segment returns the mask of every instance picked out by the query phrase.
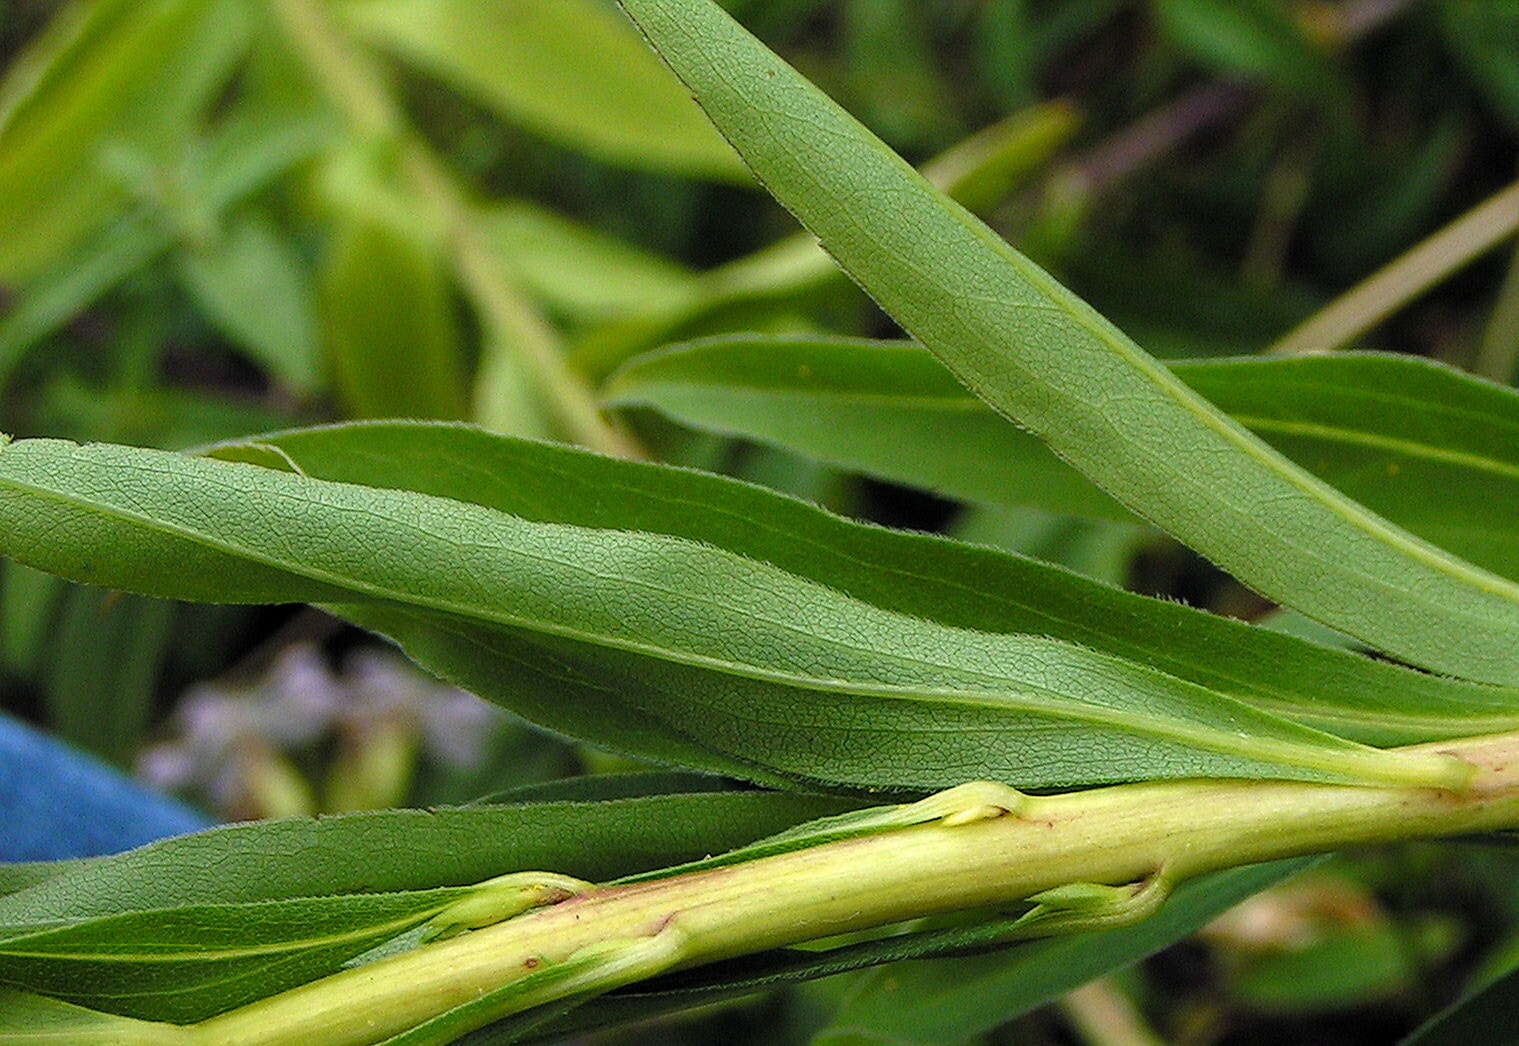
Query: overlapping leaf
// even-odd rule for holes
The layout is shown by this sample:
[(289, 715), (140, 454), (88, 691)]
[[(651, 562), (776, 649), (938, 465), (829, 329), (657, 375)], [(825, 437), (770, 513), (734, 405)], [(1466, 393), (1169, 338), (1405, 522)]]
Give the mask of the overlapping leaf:
[(1025, 425), (1108, 493), (1273, 598), (1393, 654), (1423, 666), (1490, 682), (1519, 683), (1519, 586), (1417, 538), (1306, 473), (1201, 398), (1103, 318), (946, 197), (709, 0), (622, 0), (627, 10), (774, 195), (808, 225), (834, 257), (889, 313), (990, 405)]
[(882, 609), (766, 563), (669, 535), (529, 521), (477, 505), (422, 494), (337, 483), (245, 464), (111, 446), (28, 439), (0, 449), (0, 548), (21, 561), (80, 580), (171, 598), (226, 602), (314, 602), (395, 637), (423, 664), (552, 728), (653, 758), (775, 783), (808, 782), (855, 787), (929, 789), (981, 776), (1044, 787), (1157, 777), (1234, 776), (1456, 783), (1445, 758), (1380, 752), (1302, 726), (1142, 665), (1050, 638), (959, 629)]
[(294, 467), (314, 478), (418, 492), (479, 504), (526, 519), (676, 536), (761, 561), (884, 609), (960, 628), (1051, 636), (1147, 665), (1260, 707), (1369, 744), (1411, 743), (1519, 727), (1519, 691), (1450, 681), (1335, 651), (1168, 602), (1127, 594), (1026, 559), (926, 535), (897, 532), (846, 521), (800, 501), (717, 476), (669, 467), (618, 461), (568, 448), (506, 438), (461, 426), (382, 422), (322, 427), (281, 433), (223, 447), (214, 453)]
[[(916, 345), (858, 340), (741, 336), (704, 341), (642, 357), (623, 370), (608, 388), (614, 403), (648, 405), (696, 427), (760, 440), (837, 465), (973, 501), (1116, 519), (1135, 518), (1045, 448), (972, 395), (935, 359)], [(1169, 369), (1196, 391), (1314, 474), (1412, 532), (1509, 578), (1519, 578), (1519, 400), (1515, 392), (1425, 360), (1404, 356), (1355, 354), (1287, 359), (1248, 359), (1172, 362)]]

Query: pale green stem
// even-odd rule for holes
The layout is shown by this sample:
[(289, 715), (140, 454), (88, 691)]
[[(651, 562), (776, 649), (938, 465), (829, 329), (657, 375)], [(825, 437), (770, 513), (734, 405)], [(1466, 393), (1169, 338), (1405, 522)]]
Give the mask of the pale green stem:
[[(931, 915), (1007, 904), (1072, 883), (1126, 884), (1149, 879), (1170, 883), (1221, 868), (1366, 844), (1519, 827), (1519, 734), (1410, 748), (1409, 754), (1447, 753), (1474, 766), (1472, 786), (1464, 792), (1265, 781), (1187, 781), (1135, 784), (1011, 802), (1012, 813), (980, 803), (957, 815), (909, 827), (897, 827), (732, 864), (598, 888), (485, 928), (334, 975), (187, 1028), (165, 1028), (164, 1042), (212, 1046), (368, 1046), (520, 979), (532, 990), (492, 1017), (550, 1000), (526, 978), (543, 968), (584, 958), (612, 942), (633, 942), (639, 962), (607, 965), (616, 984), (626, 983), (632, 967), (642, 976)], [(577, 974), (574, 991), (591, 994), (614, 986)]]
[(1511, 384), (1519, 373), (1519, 246), (1516, 246), (1508, 265), (1506, 275), (1486, 325), (1473, 368), (1473, 372), (1503, 384)]
[(1269, 353), (1291, 356), (1328, 352), (1349, 344), (1421, 294), (1519, 231), (1519, 182), (1504, 189), (1431, 236), (1329, 304), (1268, 348)]
[(377, 68), (332, 23), (330, 14), (313, 0), (272, 0), (274, 11), (316, 80), (361, 136), (394, 140), (401, 151), (403, 166), (418, 194), (435, 212), (461, 282), (489, 331), (491, 351), (513, 351), (564, 430), (577, 441), (600, 452), (626, 457), (644, 457), (635, 439), (604, 418), (590, 385), (570, 368), (555, 332), (521, 292), (512, 276), (480, 239), (467, 193), (427, 145), (410, 130)]

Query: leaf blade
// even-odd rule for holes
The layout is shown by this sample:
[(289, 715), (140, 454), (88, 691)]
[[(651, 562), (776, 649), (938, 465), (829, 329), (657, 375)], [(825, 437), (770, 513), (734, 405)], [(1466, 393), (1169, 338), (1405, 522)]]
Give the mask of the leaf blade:
[[(349, 604), (393, 618), (397, 609), (427, 630), (448, 629), (468, 647), (448, 666), (490, 696), (531, 706), (528, 716), (551, 726), (572, 717), (579, 735), (596, 739), (614, 731), (637, 752), (765, 782), (927, 790), (982, 776), (1036, 788), (1161, 776), (1279, 776), (1314, 779), (1456, 783), (1458, 767), (1443, 757), (1382, 752), (1301, 726), (1146, 667), (1057, 640), (956, 629), (886, 611), (764, 563), (664, 535), (534, 523), (478, 506), (418, 494), (340, 484), (251, 466), (152, 451), (26, 440), (0, 450), (0, 518), (8, 524), (4, 550), (24, 562), (116, 587), (197, 600)], [(501, 675), (507, 664), (538, 673), (537, 691)], [(582, 702), (553, 701), (554, 689), (577, 681)], [(609, 723), (608, 708), (620, 709), (627, 723)]]
[(1481, 570), (1399, 529), (1305, 473), (1205, 402), (1088, 306), (961, 208), (942, 197), (878, 140), (708, 0), (622, 0), (625, 8), (774, 195), (807, 224), (846, 270), (905, 328), (992, 406), (1027, 426), (1101, 487), (1253, 587), (1330, 625), (1422, 666), (1490, 682), (1519, 683), (1519, 586)]

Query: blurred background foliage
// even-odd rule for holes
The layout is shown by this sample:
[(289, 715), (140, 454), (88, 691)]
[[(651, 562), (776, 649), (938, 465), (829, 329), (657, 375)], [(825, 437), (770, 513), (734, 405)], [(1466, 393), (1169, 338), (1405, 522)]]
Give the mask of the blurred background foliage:
[[(624, 362), (668, 343), (734, 330), (891, 336), (896, 332), (766, 197), (608, 0), (0, 0), (0, 430), (183, 449), (246, 433), (335, 419), (404, 416), (450, 419), (726, 472), (889, 525), (944, 531), (1060, 563), (1106, 581), (1337, 641), (1273, 607), (1141, 525), (952, 502), (761, 445), (684, 428), (649, 411), (602, 413), (599, 389)], [(1163, 358), (1367, 347), (1434, 358), (1508, 385), (1519, 360), (1519, 201), (1508, 187), (1519, 170), (1519, 0), (725, 0), (728, 8), (936, 180)], [(574, 775), (638, 768), (547, 735), (432, 680), (313, 610), (183, 607), (79, 587), (6, 563), (0, 576), (0, 706), (227, 819), (472, 800)], [(1508, 851), (1474, 846), (1404, 848), (1343, 860), (1253, 899), (1187, 943), (983, 1038), (989, 1043), (1197, 1044), (1387, 1042), (1414, 1026), (1519, 939), (1519, 865)], [(858, 1044), (891, 1041), (849, 1016), (890, 984), (890, 971), (829, 980), (624, 1035), (622, 1041)]]

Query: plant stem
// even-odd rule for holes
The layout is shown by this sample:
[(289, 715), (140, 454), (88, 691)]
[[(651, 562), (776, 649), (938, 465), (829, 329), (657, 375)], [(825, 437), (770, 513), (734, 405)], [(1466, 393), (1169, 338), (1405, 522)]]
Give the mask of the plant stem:
[[(979, 807), (981, 819), (957, 824), (955, 818), (865, 835), (729, 865), (602, 887), (489, 927), (320, 980), (192, 1026), (195, 1040), (208, 1046), (368, 1046), (518, 980), (528, 989), (530, 974), (618, 942), (641, 943), (640, 961), (608, 966), (607, 984), (592, 975), (567, 978), (577, 992), (597, 992), (657, 973), (935, 914), (1005, 905), (1072, 883), (1128, 884), (1148, 879), (1173, 882), (1226, 867), (1365, 844), (1519, 827), (1519, 733), (1405, 749), (1410, 754), (1448, 753), (1474, 766), (1473, 785), (1464, 792), (1265, 781), (1182, 781), (1123, 785), (1072, 794), (1018, 800), (1012, 813)], [(488, 1017), (493, 1020), (554, 998), (535, 987)]]
[(1344, 346), (1372, 328), (1417, 296), (1519, 231), (1519, 183), (1514, 183), (1455, 220), (1344, 294), (1277, 341), (1267, 350), (1273, 354), (1293, 356), (1327, 352)]
[(403, 167), (419, 197), (432, 209), (439, 223), (460, 280), (490, 332), (491, 351), (510, 350), (532, 379), (558, 422), (577, 442), (600, 452), (630, 458), (646, 456), (632, 436), (605, 419), (590, 385), (570, 368), (554, 330), (523, 295), (510, 275), (479, 236), (468, 194), (439, 159), (408, 126), (403, 113), (396, 106), (378, 69), (333, 26), (330, 14), (312, 0), (273, 0), (274, 11), (316, 80), (361, 136), (396, 142)]

